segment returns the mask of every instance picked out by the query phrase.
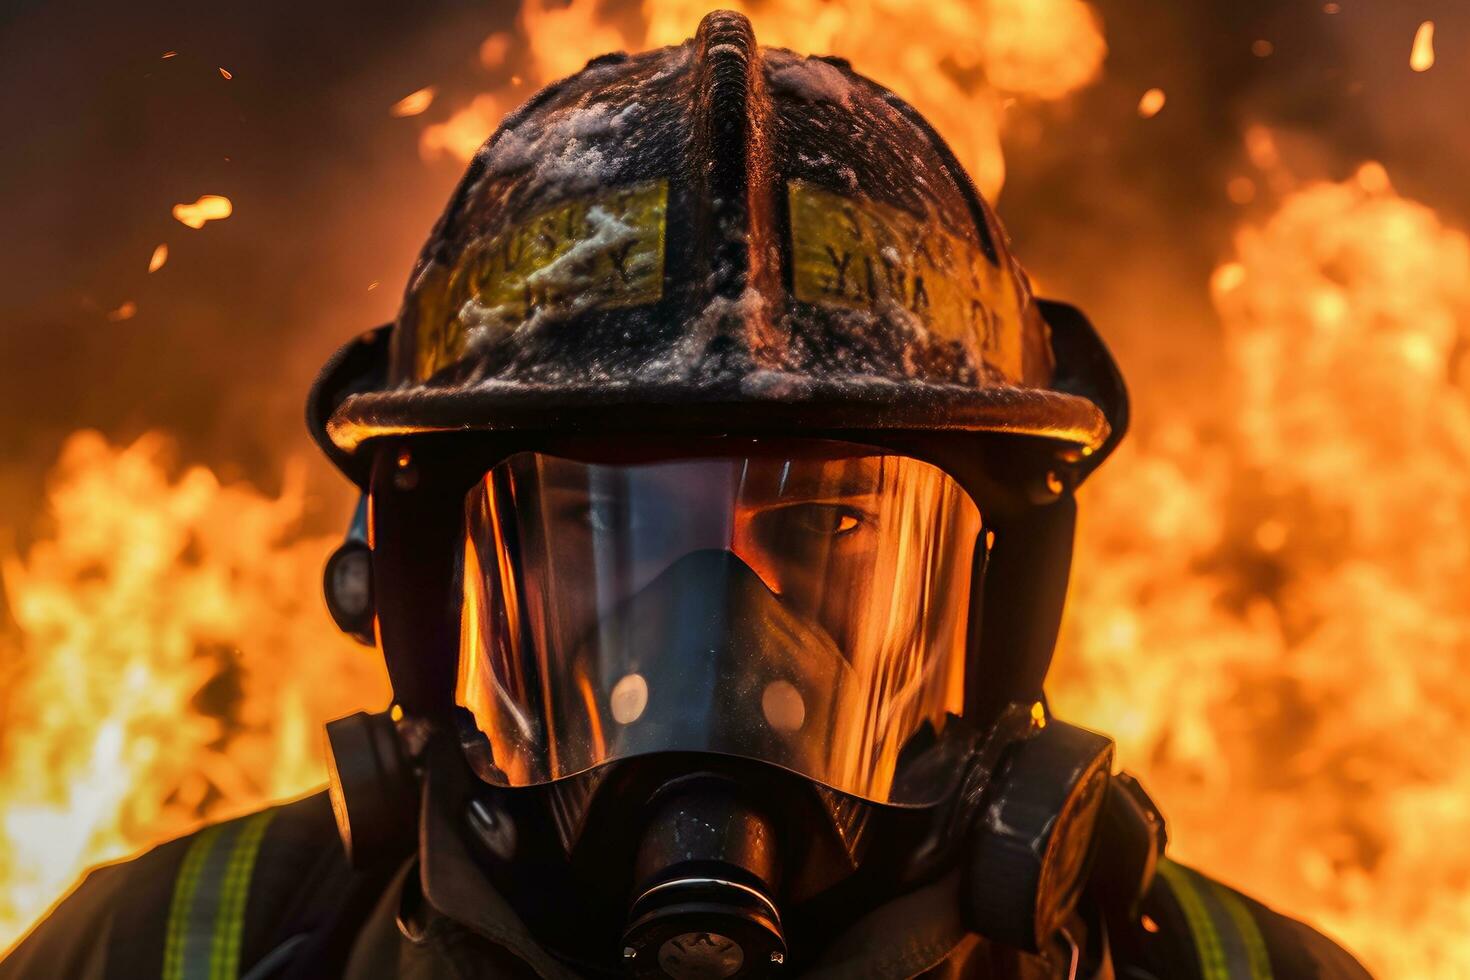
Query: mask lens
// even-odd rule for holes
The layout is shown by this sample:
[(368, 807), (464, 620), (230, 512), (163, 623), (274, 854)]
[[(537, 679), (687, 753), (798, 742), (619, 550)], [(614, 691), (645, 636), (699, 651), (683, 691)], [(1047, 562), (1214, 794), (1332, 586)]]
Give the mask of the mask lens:
[(488, 741), (495, 780), (531, 786), (567, 777), (616, 759), (663, 751), (703, 751), (737, 755), (781, 765), (844, 792), (880, 802), (920, 802), (908, 780), (894, 790), (905, 746), (935, 735), (962, 706), (965, 637), (972, 562), (982, 520), (973, 502), (948, 475), (924, 462), (841, 444), (819, 443), (777, 453), (610, 464), (522, 452), (495, 466), (466, 497), (461, 658), (457, 697)]

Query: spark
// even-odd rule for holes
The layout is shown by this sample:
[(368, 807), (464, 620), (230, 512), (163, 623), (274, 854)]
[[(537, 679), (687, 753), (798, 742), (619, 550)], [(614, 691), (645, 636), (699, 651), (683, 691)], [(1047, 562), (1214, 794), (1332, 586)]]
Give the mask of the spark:
[(1234, 291), (1244, 283), (1247, 273), (1245, 267), (1236, 261), (1222, 265), (1216, 269), (1211, 278), (1211, 291), (1217, 296)]
[(1270, 130), (1263, 126), (1253, 125), (1246, 129), (1245, 140), (1247, 155), (1255, 167), (1264, 171), (1271, 171), (1281, 166), (1280, 154)]
[(503, 65), (510, 50), (511, 38), (508, 33), (497, 32), (488, 36), (481, 45), (479, 51), (479, 56), (482, 66), (491, 70), (499, 68)]
[(166, 243), (162, 243), (155, 248), (150, 258), (148, 265), (148, 272), (151, 273), (158, 271), (166, 263), (168, 256), (168, 247)]
[(434, 100), (437, 89), (433, 86), (426, 86), (406, 96), (394, 104), (390, 109), (390, 115), (400, 118), (419, 115), (428, 109)]
[(1354, 176), (1358, 184), (1368, 193), (1381, 194), (1390, 191), (1392, 187), (1388, 174), (1384, 166), (1376, 161), (1367, 161), (1358, 168)]
[(1251, 51), (1256, 57), (1263, 58), (1269, 57), (1274, 51), (1274, 45), (1271, 41), (1264, 39), (1258, 39), (1251, 44)]
[(190, 228), (197, 229), (202, 228), (209, 220), (221, 220), (230, 216), (233, 210), (231, 201), (226, 197), (219, 195), (205, 194), (192, 204), (177, 203), (172, 210), (173, 217)]
[(219, 73), (225, 80), (229, 80), (233, 78), (232, 73), (223, 67), (218, 68)]
[(1146, 91), (1139, 101), (1137, 110), (1140, 117), (1148, 119), (1157, 115), (1165, 105), (1166, 99), (1165, 93), (1161, 88), (1155, 87)]
[(171, 50), (166, 52), (161, 56), (161, 60), (165, 60), (173, 58), (177, 56), (179, 52)]
[(1423, 72), (1428, 70), (1435, 64), (1435, 55), (1433, 45), (1434, 22), (1427, 20), (1420, 24), (1415, 35), (1410, 58), (1410, 68), (1416, 72)]
[(1248, 177), (1242, 175), (1232, 178), (1227, 184), (1226, 189), (1227, 197), (1234, 203), (1240, 205), (1248, 204), (1255, 198), (1257, 190), (1255, 182)]
[(120, 322), (128, 320), (134, 317), (137, 312), (137, 307), (135, 302), (129, 300), (124, 302), (115, 309), (110, 311), (106, 314), (106, 318), (111, 322)]

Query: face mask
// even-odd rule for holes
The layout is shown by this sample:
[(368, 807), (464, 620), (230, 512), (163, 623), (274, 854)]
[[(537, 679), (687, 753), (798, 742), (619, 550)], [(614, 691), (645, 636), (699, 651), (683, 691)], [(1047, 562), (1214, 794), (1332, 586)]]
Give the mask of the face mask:
[(977, 508), (951, 478), (927, 463), (834, 443), (805, 443), (768, 454), (601, 464), (522, 452), (494, 467), (467, 497), (458, 703), (472, 716), (494, 764), (483, 773), (488, 782), (526, 787), (567, 778), (618, 760), (661, 752), (709, 752), (768, 762), (863, 800), (904, 805), (931, 803), (947, 788), (917, 781), (904, 755), (916, 741), (938, 738), (963, 708), (971, 572), (981, 527)]
[[(943, 472), (916, 460), (830, 443), (744, 456), (606, 463), (522, 453), (495, 466), (465, 498), (458, 726), (463, 755), (476, 775), (468, 821), (493, 879), (552, 947), (597, 966), (619, 961), (644, 976), (750, 976), (809, 960), (838, 931), (873, 905), (964, 859), (977, 814), (988, 804), (1022, 806), (1006, 823), (974, 831), (991, 840), (1028, 825), (1036, 773), (1001, 783), (995, 772), (1022, 773), (1014, 746), (1038, 734), (1027, 704), (981, 733), (962, 722), (969, 583), (981, 521), (972, 502)], [(972, 906), (1005, 889), (982, 883)], [(1089, 761), (1065, 769), (1071, 778), (1098, 768)], [(1037, 826), (1029, 840), (1046, 842), (1051, 828)]]

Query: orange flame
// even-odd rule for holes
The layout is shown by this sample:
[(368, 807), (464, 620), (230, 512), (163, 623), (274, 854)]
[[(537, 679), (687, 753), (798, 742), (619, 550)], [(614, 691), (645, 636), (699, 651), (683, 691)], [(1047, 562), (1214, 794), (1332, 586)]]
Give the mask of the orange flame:
[[(1005, 100), (1056, 101), (1097, 78), (1107, 49), (1093, 8), (1078, 0), (942, 0), (917, 6), (905, 0), (812, 2), (808, 0), (734, 0), (725, 5), (754, 17), (762, 43), (805, 51), (839, 53), (914, 103), (946, 136), (983, 191), (992, 197), (1003, 183), (1004, 167), (999, 141)], [(576, 71), (591, 57), (613, 50), (677, 44), (685, 40), (709, 6), (700, 0), (642, 0), (640, 21), (609, 23), (596, 0), (573, 0), (563, 4), (522, 3), (518, 19), (518, 54), (526, 60), (517, 75), (538, 85)], [(467, 161), (520, 95), (506, 90), (477, 96), (445, 123), (426, 128), (420, 146), (425, 160), (447, 155)], [(497, 40), (491, 47), (497, 66), (510, 46)], [(902, 25), (906, 43), (894, 44), (895, 25)]]
[(1462, 837), (1469, 814), (1470, 688), (1462, 679), (1470, 645), (1470, 379), (1463, 354), (1470, 320), (1470, 242), (1424, 207), (1395, 195), (1380, 165), (1368, 164), (1346, 183), (1310, 185), (1288, 195), (1268, 222), (1239, 232), (1236, 258), (1216, 271), (1211, 287), (1223, 324), (1230, 400), (1224, 433), (1213, 435), (1195, 419), (1177, 418), (1123, 450), (1085, 491), (1077, 570), (1054, 693), (1058, 710), (1117, 736), (1122, 763), (1139, 772), (1170, 818), (1175, 853), (1347, 941), (1382, 978), (1470, 975), (1470, 851)]
[(268, 800), (298, 795), (323, 780), (318, 740), (322, 721), (388, 698), (381, 662), (337, 633), (317, 598), (321, 565), (332, 541), (299, 536), (303, 487), (290, 472), (280, 497), (267, 497), (247, 486), (227, 486), (201, 467), (170, 480), (164, 462), (166, 443), (155, 435), (116, 449), (94, 433), (79, 433), (64, 448), (49, 497), (55, 532), (3, 566), (4, 594), (19, 632), (0, 636), (0, 661), (6, 669), (0, 749), (0, 796), (6, 803), (0, 830), (0, 949), (87, 867)]

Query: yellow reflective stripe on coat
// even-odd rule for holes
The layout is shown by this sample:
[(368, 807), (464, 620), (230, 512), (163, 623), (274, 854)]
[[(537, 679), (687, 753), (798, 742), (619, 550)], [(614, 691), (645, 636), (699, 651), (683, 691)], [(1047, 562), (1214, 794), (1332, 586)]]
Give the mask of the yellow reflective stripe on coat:
[(162, 980), (236, 980), (238, 975), (247, 898), (256, 858), (274, 811), (265, 812), (203, 830), (191, 843), (177, 877), (168, 915)]
[(1202, 980), (1273, 980), (1268, 951), (1259, 929), (1249, 911), (1236, 895), (1228, 889), (1168, 859), (1159, 862), (1158, 873), (1168, 886), (1184, 914), (1197, 952)]

